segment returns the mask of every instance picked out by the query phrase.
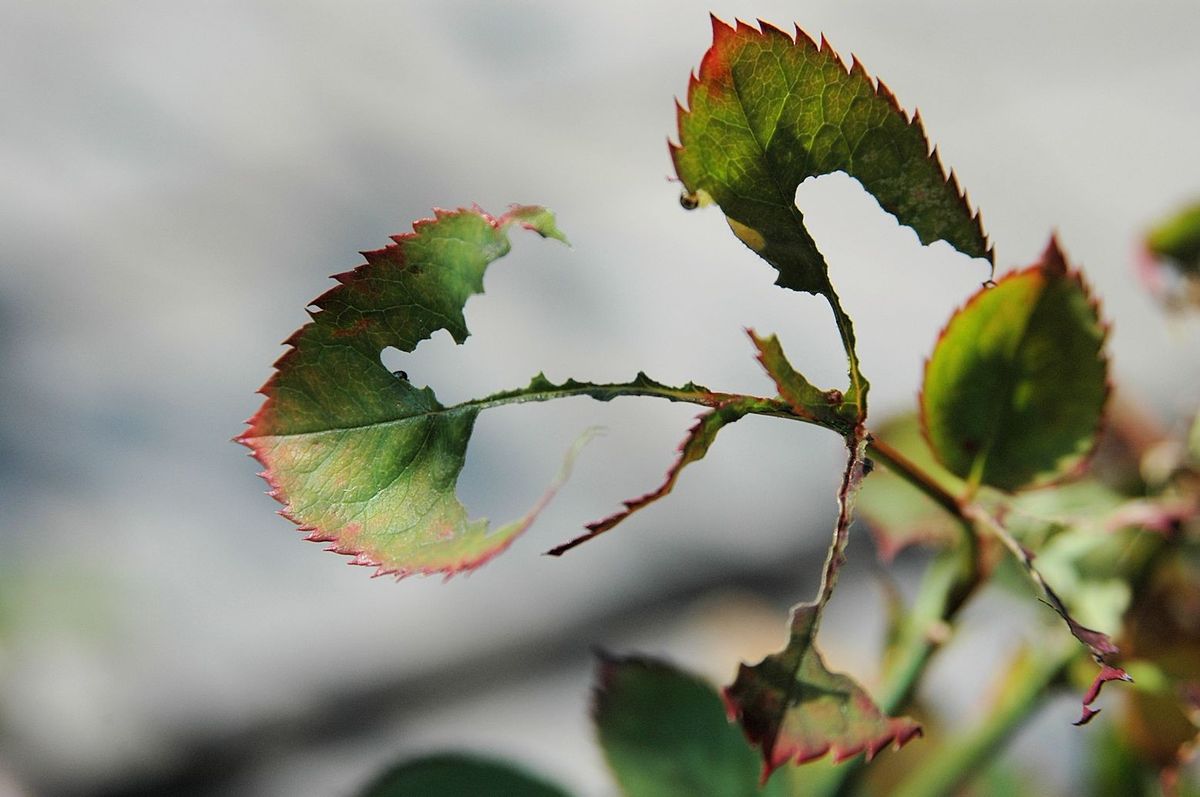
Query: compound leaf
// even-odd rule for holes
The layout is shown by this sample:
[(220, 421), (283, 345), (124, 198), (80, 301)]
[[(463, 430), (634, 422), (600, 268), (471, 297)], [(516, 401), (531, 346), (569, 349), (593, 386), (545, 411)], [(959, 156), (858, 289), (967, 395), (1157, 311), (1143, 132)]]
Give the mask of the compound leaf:
[(1102, 351), (1106, 330), (1079, 272), (1070, 269), (1053, 238), (1038, 263), (977, 292), (948, 322), (926, 366), (922, 398), (922, 425), (934, 453), (948, 470), (974, 484), (984, 484), (1009, 491), (1052, 481), (1082, 464), (1094, 445), (1108, 393), (1107, 361)]
[(716, 689), (702, 680), (662, 662), (640, 657), (616, 658), (601, 654), (592, 710), (601, 746), (624, 794), (633, 797), (783, 797), (789, 793), (786, 776), (774, 778), (760, 790), (758, 758), (736, 726), (729, 722)]
[(819, 46), (797, 27), (795, 38), (763, 22), (760, 30), (739, 21), (735, 28), (713, 17), (713, 42), (689, 84), (686, 109), (678, 107), (679, 144), (671, 147), (677, 173), (684, 186), (687, 207), (715, 200), (738, 237), (779, 271), (779, 286), (831, 296), (826, 263), (807, 230), (794, 200), (797, 188), (805, 178), (842, 171), (853, 177), (903, 224), (911, 227), (925, 244), (941, 239), (970, 256), (992, 258), (978, 215), (971, 210), (953, 175), (947, 176), (935, 151), (931, 152), (919, 116), (906, 116), (887, 87), (871, 78), (855, 59), (849, 69), (823, 39)]

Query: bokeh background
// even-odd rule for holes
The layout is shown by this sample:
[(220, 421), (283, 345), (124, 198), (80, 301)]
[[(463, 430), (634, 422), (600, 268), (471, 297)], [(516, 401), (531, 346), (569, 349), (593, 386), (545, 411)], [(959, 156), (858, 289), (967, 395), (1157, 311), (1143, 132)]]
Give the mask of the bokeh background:
[[(707, 460), (687, 471), (674, 497), (560, 560), (539, 554), (658, 482), (695, 409), (633, 399), (503, 408), (480, 418), (460, 492), (475, 513), (506, 521), (531, 505), (583, 428), (604, 425), (555, 504), (510, 552), (471, 577), (391, 582), (307, 543), (280, 517), (243, 449), (229, 442), (261, 400), (254, 393), (326, 279), (436, 207), (540, 202), (556, 209), (572, 250), (522, 235), (466, 310), (474, 335), (463, 348), (439, 335), (410, 356), (384, 356), (447, 402), (525, 383), (533, 373), (615, 381), (642, 369), (661, 380), (767, 394), (742, 328), (779, 333), (793, 361), (817, 384), (838, 385), (845, 371), (829, 316), (819, 301), (772, 287), (773, 273), (732, 237), (717, 211), (682, 212), (667, 150), (677, 97), (710, 41), (708, 7), (690, 2), (343, 2), (66, 2), (18, 0), (0, 6), (0, 662), (0, 794), (350, 794), (393, 758), (448, 746), (509, 754), (589, 796), (612, 793), (586, 719), (591, 645), (664, 654), (718, 680), (782, 642), (787, 604), (812, 593), (834, 509), (840, 442), (819, 430), (749, 418), (725, 432)], [(1153, 219), (1200, 191), (1199, 8), (1195, 1), (974, 3), (712, 2), (718, 16), (800, 23), (884, 78), (906, 108), (919, 107), (931, 137), (983, 213), (1002, 270), (1032, 261), (1055, 229), (1071, 258), (1084, 266), (1111, 320), (1114, 374), (1129, 398), (1177, 425), (1200, 393), (1196, 324), (1162, 318), (1131, 267), (1136, 238)], [(797, 196), (857, 326), (878, 415), (912, 406), (924, 356), (951, 310), (988, 275), (986, 267), (939, 244), (924, 248), (846, 177), (806, 183)], [(857, 534), (849, 582), (826, 623), (829, 659), (870, 683), (882, 612), (866, 534)], [(1021, 630), (990, 618), (945, 654), (931, 699), (968, 712), (977, 667)], [(1077, 709), (1050, 704), (1036, 723), (1057, 733)], [(1047, 789), (1071, 790), (1070, 776), (1049, 772)], [(1043, 745), (1017, 742), (1034, 765)], [(1079, 750), (1077, 732), (1054, 752)]]

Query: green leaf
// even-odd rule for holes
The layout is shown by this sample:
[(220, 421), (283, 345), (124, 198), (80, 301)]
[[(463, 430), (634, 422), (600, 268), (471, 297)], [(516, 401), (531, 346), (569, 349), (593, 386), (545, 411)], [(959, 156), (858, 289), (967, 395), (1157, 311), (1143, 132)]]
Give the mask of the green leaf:
[(787, 777), (781, 773), (760, 790), (758, 758), (736, 726), (728, 721), (720, 698), (711, 684), (662, 662), (640, 657), (616, 658), (601, 654), (593, 711), (601, 746), (624, 794), (630, 797), (783, 797), (789, 793)]
[(1169, 260), (1183, 274), (1200, 277), (1200, 200), (1184, 207), (1157, 223), (1145, 236), (1145, 246), (1151, 254)]
[(430, 797), (569, 797), (569, 793), (561, 788), (534, 777), (509, 764), (472, 755), (457, 753), (445, 753), (426, 757), (401, 764), (386, 773), (363, 791), (360, 797), (414, 797), (418, 795)]
[(1081, 466), (1094, 445), (1108, 393), (1107, 361), (1102, 351), (1106, 330), (1079, 272), (1069, 270), (1056, 241), (1052, 239), (1039, 262), (979, 291), (949, 320), (926, 367), (922, 399), (922, 422), (929, 443), (941, 463), (954, 474), (974, 484), (984, 484), (1010, 491), (1050, 482)]
[(678, 108), (679, 145), (671, 145), (676, 171), (685, 188), (686, 205), (716, 201), (739, 238), (778, 270), (780, 286), (825, 295), (832, 294), (824, 259), (807, 230), (794, 200), (798, 185), (807, 178), (842, 171), (855, 178), (901, 223), (912, 228), (926, 245), (941, 238), (968, 256), (992, 258), (978, 215), (972, 212), (952, 175), (946, 175), (935, 152), (931, 152), (919, 117), (908, 118), (887, 87), (871, 78), (855, 59), (849, 69), (823, 39), (819, 47), (798, 27), (795, 38), (763, 22), (761, 31), (739, 21), (734, 28), (713, 17), (713, 42), (688, 86), (687, 109)]
[[(857, 500), (857, 510), (867, 522), (881, 560), (888, 563), (902, 550), (912, 545), (926, 545), (934, 547), (949, 547), (961, 538), (962, 532), (958, 521), (924, 493), (884, 466), (877, 464), (869, 479), (865, 479)], [(889, 419), (872, 432), (872, 437), (886, 442), (952, 495), (960, 495), (964, 491), (962, 482), (939, 465), (921, 433), (919, 422), (915, 414), (905, 414)]]
[(462, 310), (469, 296), (482, 292), (486, 266), (510, 250), (506, 229), (514, 222), (549, 237), (562, 238), (548, 211), (524, 205), (496, 219), (478, 210), (437, 211), (435, 218), (415, 223), (413, 232), (393, 237), (394, 244), (364, 254), (366, 264), (336, 277), (340, 284), (313, 301), (312, 321), (288, 338), (289, 350), (277, 361), (275, 373), (261, 390), (267, 399), (239, 439), (260, 460), (274, 497), (286, 506), (282, 512), (309, 533), (308, 540), (331, 542), (330, 550), (354, 557), (353, 563), (376, 567), (379, 573), (453, 573), (477, 566), (503, 550), (531, 523), (537, 510), (489, 535), (485, 521), (471, 521), (453, 492), (479, 405), (442, 406), (429, 388), (416, 388), (402, 372), (390, 373), (380, 362), (380, 352), (390, 345), (408, 353), (437, 330), (445, 329), (461, 344), (468, 334)]
[(891, 743), (898, 747), (921, 733), (920, 725), (908, 718), (889, 718), (878, 708), (862, 686), (846, 675), (829, 671), (814, 643), (821, 611), (814, 604), (794, 608), (789, 643), (783, 651), (768, 656), (755, 666), (741, 665), (735, 682), (727, 689), (727, 700), (736, 708), (739, 719), (750, 740), (761, 748), (767, 774), (791, 760), (801, 764), (830, 754), (836, 763), (865, 752), (868, 761)]
[(847, 397), (837, 390), (824, 391), (814, 386), (801, 374), (793, 369), (783, 352), (781, 345), (776, 337), (760, 338), (752, 329), (749, 334), (758, 351), (757, 358), (774, 382), (781, 398), (788, 403), (796, 415), (813, 423), (836, 431), (844, 436), (851, 434), (858, 422), (858, 408), (856, 396)]

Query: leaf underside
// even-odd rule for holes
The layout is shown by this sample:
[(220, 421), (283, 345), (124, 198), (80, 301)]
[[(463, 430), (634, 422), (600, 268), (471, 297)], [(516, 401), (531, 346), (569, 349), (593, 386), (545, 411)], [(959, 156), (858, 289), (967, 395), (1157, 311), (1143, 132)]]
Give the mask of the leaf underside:
[(378, 574), (453, 573), (478, 566), (504, 549), (529, 525), (538, 510), (489, 534), (486, 521), (469, 519), (454, 490), (480, 404), (443, 407), (429, 388), (417, 388), (401, 373), (394, 374), (381, 365), (380, 352), (390, 345), (408, 353), (437, 330), (446, 329), (459, 344), (469, 336), (462, 310), (469, 296), (482, 292), (486, 266), (510, 250), (506, 229), (514, 223), (565, 242), (549, 212), (533, 206), (517, 206), (496, 219), (476, 208), (436, 212), (435, 218), (415, 223), (413, 232), (393, 237), (393, 245), (363, 253), (367, 263), (336, 277), (339, 284), (313, 302), (312, 321), (292, 335), (273, 375), (261, 390), (267, 399), (239, 438), (262, 464), (272, 495), (285, 505), (282, 513), (309, 533), (308, 540), (330, 542), (329, 550), (354, 557), (352, 563), (376, 567)]
[(946, 174), (935, 151), (931, 152), (919, 116), (908, 117), (886, 86), (870, 77), (855, 58), (848, 68), (822, 38), (820, 46), (797, 27), (795, 38), (763, 22), (760, 30), (739, 21), (733, 27), (713, 17), (713, 42), (689, 84), (686, 107), (678, 108), (679, 143), (670, 145), (677, 173), (691, 200), (717, 202), (740, 239), (779, 271), (778, 285), (796, 290), (832, 296), (825, 261), (807, 230), (794, 200), (799, 183), (810, 177), (843, 171), (860, 182), (879, 202), (882, 208), (915, 231), (924, 244), (943, 239), (965, 254), (991, 259), (991, 251), (976, 213), (971, 210), (954, 177)]
[(1070, 269), (1053, 238), (1037, 264), (1008, 275), (992, 287), (981, 288), (949, 321), (927, 363), (921, 400), (922, 422), (928, 442), (941, 463), (953, 474), (972, 482), (1010, 491), (1051, 482), (1082, 466), (1094, 445), (1108, 395), (1107, 360), (1102, 350), (1107, 330), (1079, 272)]

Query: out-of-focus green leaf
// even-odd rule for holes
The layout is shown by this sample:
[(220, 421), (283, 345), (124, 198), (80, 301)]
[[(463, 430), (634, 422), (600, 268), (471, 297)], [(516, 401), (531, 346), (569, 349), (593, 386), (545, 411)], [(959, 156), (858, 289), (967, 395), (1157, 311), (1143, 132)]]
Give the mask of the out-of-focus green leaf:
[[(888, 562), (901, 550), (915, 544), (943, 547), (953, 544), (962, 533), (958, 522), (924, 493), (884, 466), (877, 463), (869, 479), (865, 479), (857, 500), (857, 510), (867, 521), (881, 559)], [(916, 414), (906, 414), (891, 418), (873, 430), (872, 436), (886, 442), (952, 495), (963, 493), (963, 483), (938, 463), (921, 433)]]
[(778, 285), (792, 289), (831, 295), (826, 263), (808, 232), (795, 202), (796, 189), (805, 178), (841, 171), (855, 178), (899, 221), (915, 230), (923, 244), (942, 239), (969, 256), (992, 257), (977, 214), (971, 211), (952, 174), (948, 178), (935, 152), (931, 152), (919, 117), (908, 118), (887, 87), (871, 78), (856, 59), (849, 68), (823, 39), (819, 46), (797, 27), (795, 38), (763, 22), (761, 31), (740, 21), (732, 27), (713, 17), (713, 41), (687, 91), (687, 109), (678, 109), (679, 143), (671, 149), (688, 205), (717, 202), (737, 237), (779, 271)]
[(1054, 239), (1037, 264), (1007, 276), (993, 287), (984, 287), (949, 320), (927, 365), (922, 396), (922, 422), (932, 449), (948, 470), (967, 481), (1010, 491), (1055, 480), (1082, 463), (1093, 446), (1108, 394), (1107, 361), (1102, 351), (1106, 330), (1078, 272), (1069, 269)]
[(1158, 257), (1167, 259), (1183, 273), (1200, 277), (1200, 200), (1183, 207), (1154, 226), (1145, 236), (1145, 244), (1150, 253)]
[(789, 794), (787, 773), (778, 773), (762, 789), (759, 785), (759, 759), (737, 727), (728, 721), (720, 698), (712, 686), (665, 663), (645, 658), (616, 658), (601, 655), (593, 711), (601, 746), (624, 794), (633, 797), (783, 797)]
[(468, 754), (446, 753), (426, 757), (404, 763), (388, 771), (365, 789), (359, 797), (570, 797), (567, 791), (528, 774), (510, 764)]

